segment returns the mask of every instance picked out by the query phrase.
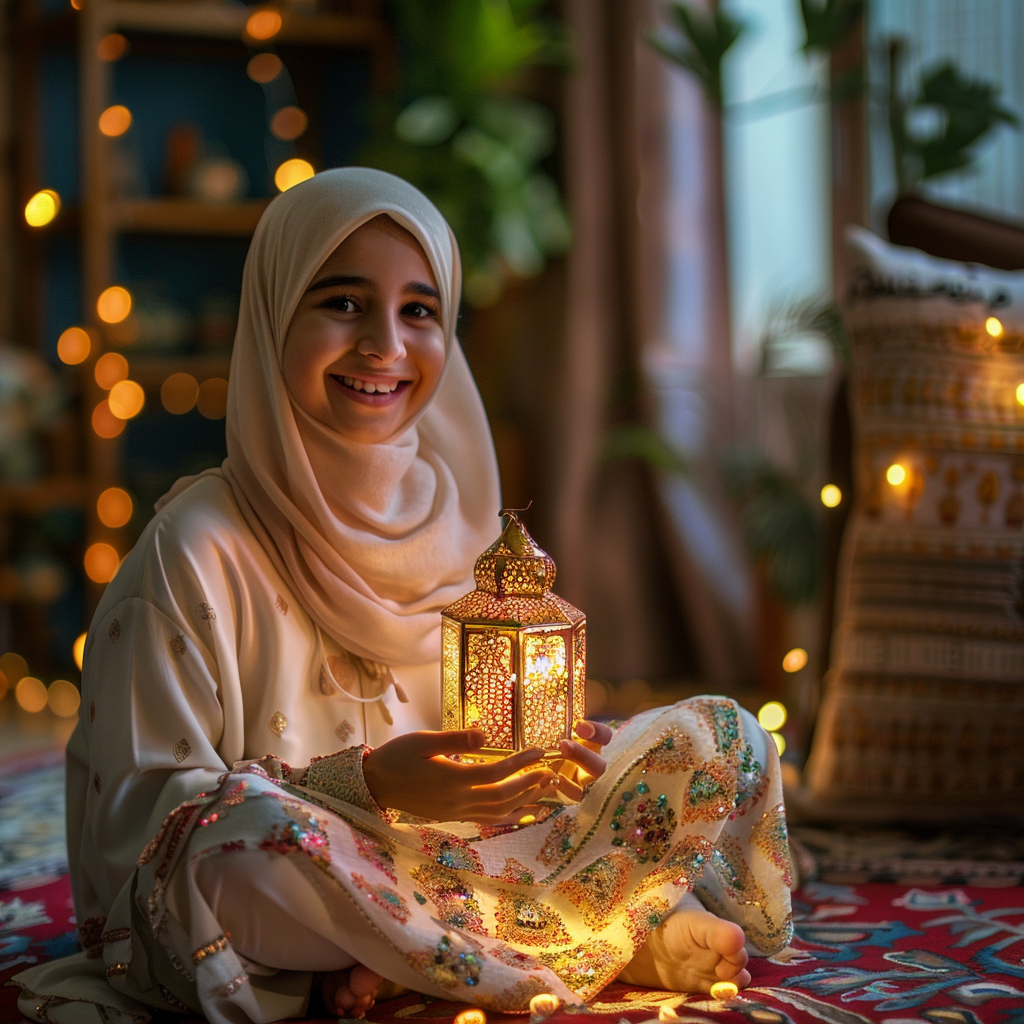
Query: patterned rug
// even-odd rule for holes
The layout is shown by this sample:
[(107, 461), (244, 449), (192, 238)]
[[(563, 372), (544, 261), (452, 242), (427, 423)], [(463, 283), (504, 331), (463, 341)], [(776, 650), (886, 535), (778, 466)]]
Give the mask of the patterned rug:
[[(794, 897), (797, 939), (776, 957), (752, 961), (753, 984), (729, 1002), (613, 984), (582, 1014), (554, 1013), (547, 1024), (570, 1024), (589, 1017), (616, 1024), (666, 1020), (692, 1024), (866, 1024), (1024, 1024), (1024, 887), (991, 885), (985, 885), (842, 884), (820, 881), (805, 883)], [(15, 989), (3, 985), (24, 966), (75, 952), (77, 942), (63, 847), (62, 765), (56, 755), (0, 763), (0, 1022), (19, 1021)], [(367, 1017), (375, 1024), (397, 1024), (401, 1021), (450, 1021), (467, 1006), (411, 994), (376, 1006)], [(487, 1014), (489, 1024), (522, 1024), (526, 1018)], [(161, 1018), (162, 1023), (192, 1024), (181, 1017)]]

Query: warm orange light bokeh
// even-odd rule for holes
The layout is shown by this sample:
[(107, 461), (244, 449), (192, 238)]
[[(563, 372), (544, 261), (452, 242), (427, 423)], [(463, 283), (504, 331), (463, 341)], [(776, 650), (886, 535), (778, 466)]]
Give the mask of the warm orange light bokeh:
[(135, 417), (143, 409), (145, 402), (145, 393), (142, 387), (137, 382), (129, 380), (123, 380), (112, 387), (108, 400), (110, 411), (119, 419), (126, 420)]
[(104, 110), (100, 115), (98, 124), (100, 132), (108, 137), (117, 137), (123, 135), (130, 128), (132, 121), (132, 116), (128, 108), (122, 105), (114, 105)]
[(292, 141), (304, 133), (308, 125), (308, 118), (305, 112), (296, 106), (287, 106), (278, 110), (271, 119), (270, 126), (271, 133), (277, 138), (286, 141)]
[(101, 293), (97, 300), (97, 312), (101, 320), (109, 324), (121, 323), (130, 313), (132, 306), (132, 297), (128, 290), (121, 286), (114, 285), (107, 288)]
[(97, 384), (105, 390), (109, 391), (117, 384), (128, 377), (129, 367), (127, 359), (119, 353), (109, 352), (103, 355), (97, 360), (94, 370), (94, 376)]
[(52, 222), (60, 211), (61, 203), (59, 194), (51, 189), (44, 189), (34, 194), (27, 202), (24, 211), (24, 216), (27, 224), (32, 227), (41, 227)]
[(251, 39), (261, 41), (269, 40), (279, 33), (283, 25), (283, 19), (280, 12), (271, 8), (264, 8), (252, 12), (247, 19), (245, 30), (246, 35)]
[(52, 712), (62, 718), (74, 717), (78, 712), (81, 702), (81, 696), (77, 687), (68, 680), (58, 679), (52, 682), (47, 690), (47, 702)]
[(266, 84), (275, 79), (281, 72), (283, 65), (279, 57), (273, 53), (263, 52), (253, 56), (248, 63), (247, 68), (248, 77), (253, 81), (262, 84)]
[(91, 420), (94, 432), (99, 436), (106, 439), (111, 439), (118, 436), (124, 429), (125, 421), (115, 416), (109, 407), (109, 401), (105, 399), (94, 408)]
[(11, 686), (15, 685), (24, 676), (28, 673), (28, 666), (26, 660), (21, 656), (14, 652), (7, 652), (0, 659), (0, 669), (6, 677)]
[(223, 418), (226, 414), (228, 383), (224, 378), (210, 378), (201, 385), (198, 392), (197, 407), (201, 415), (212, 420)]
[(161, 387), (161, 400), (164, 408), (169, 412), (176, 415), (183, 415), (195, 407), (199, 393), (199, 385), (195, 377), (188, 373), (180, 372), (171, 375), (164, 381)]
[(808, 655), (805, 649), (797, 647), (788, 651), (783, 660), (782, 665), (783, 669), (788, 673), (793, 673), (801, 670), (807, 665), (808, 659)]
[(58, 358), (67, 365), (76, 365), (88, 359), (91, 349), (91, 340), (87, 331), (80, 327), (72, 326), (63, 331), (58, 340), (57, 348)]
[(31, 713), (36, 713), (43, 710), (47, 705), (47, 690), (45, 684), (36, 677), (26, 676), (18, 682), (15, 691), (15, 695), (17, 702), (22, 709)]
[(108, 583), (116, 573), (120, 559), (117, 550), (111, 545), (104, 542), (95, 542), (87, 549), (83, 560), (86, 573), (93, 582), (100, 583)]
[(100, 59), (109, 62), (117, 61), (127, 54), (129, 46), (126, 37), (120, 33), (114, 32), (104, 36), (97, 45), (97, 54)]
[(87, 633), (82, 632), (74, 642), (72, 652), (75, 663), (79, 670), (82, 669), (84, 658), (84, 651), (87, 638)]
[(282, 192), (314, 176), (315, 172), (311, 164), (306, 160), (299, 158), (293, 158), (283, 162), (276, 170), (274, 178), (276, 187)]
[(116, 487), (111, 487), (103, 491), (97, 501), (97, 513), (100, 520), (106, 527), (117, 528), (123, 526), (130, 520), (133, 513), (133, 503), (129, 494), (123, 489)]

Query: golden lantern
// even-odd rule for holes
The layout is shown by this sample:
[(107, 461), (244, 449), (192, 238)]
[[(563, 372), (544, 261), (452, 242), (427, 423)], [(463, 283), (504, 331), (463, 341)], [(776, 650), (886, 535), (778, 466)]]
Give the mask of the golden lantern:
[(544, 748), (550, 761), (561, 759), (559, 740), (572, 737), (574, 724), (585, 717), (586, 640), (584, 613), (550, 591), (556, 575), (555, 561), (534, 542), (515, 512), (503, 510), (500, 514), (510, 520), (498, 540), (477, 559), (474, 572), (476, 589), (442, 610), (442, 727), (447, 730), (480, 728), (488, 737), (484, 747), (461, 760), (490, 761), (530, 747)]

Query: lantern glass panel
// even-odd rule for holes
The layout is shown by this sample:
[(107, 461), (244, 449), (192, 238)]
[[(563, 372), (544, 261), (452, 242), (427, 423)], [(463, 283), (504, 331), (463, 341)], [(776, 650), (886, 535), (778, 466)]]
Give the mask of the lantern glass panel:
[(464, 680), (464, 727), (481, 729), (488, 735), (488, 746), (510, 749), (515, 748), (515, 722), (514, 718), (515, 676), (513, 662), (513, 636), (505, 632), (467, 629), (466, 634), (466, 664)]
[(526, 632), (522, 639), (523, 689), (522, 711), (523, 721), (523, 742), (526, 747), (536, 746), (548, 749), (557, 748), (559, 741), (568, 735), (566, 716), (568, 705), (569, 667), (566, 637), (561, 631)]
[(442, 728), (446, 730), (458, 730), (462, 728), (460, 681), (461, 655), (461, 627), (448, 618), (442, 618)]

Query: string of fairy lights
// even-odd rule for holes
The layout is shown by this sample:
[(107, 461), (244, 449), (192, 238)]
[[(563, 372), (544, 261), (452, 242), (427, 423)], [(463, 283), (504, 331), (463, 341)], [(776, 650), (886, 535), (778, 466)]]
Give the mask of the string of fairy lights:
[[(285, 26), (285, 15), (273, 6), (260, 6), (249, 12), (240, 37), (249, 47), (259, 49), (247, 60), (246, 75), (263, 88), (266, 103), (268, 136), (275, 144), (266, 148), (276, 190), (283, 192), (316, 173), (311, 162), (293, 155), (280, 159), (280, 146), (288, 148), (308, 129), (308, 115), (296, 104), (293, 84), (282, 59), (270, 48)], [(122, 351), (102, 351), (100, 332), (90, 327), (72, 324), (60, 334), (57, 344), (57, 358), (68, 367), (82, 364), (99, 351), (92, 368), (95, 382), (107, 394), (92, 410), (90, 421), (93, 432), (102, 439), (117, 438), (146, 405), (146, 390), (132, 378), (129, 359)], [(80, 698), (78, 689), (70, 680), (56, 679), (48, 685), (31, 673), (23, 656), (12, 651), (0, 656), (0, 701), (11, 691), (24, 711), (40, 712), (47, 708), (62, 718), (77, 715)], [(191, 373), (179, 371), (170, 373), (160, 386), (160, 400), (165, 412), (179, 416), (195, 411), (213, 421), (226, 416), (227, 380), (216, 376), (200, 381)], [(114, 284), (100, 292), (94, 309), (109, 341), (119, 348), (129, 347), (139, 336), (139, 323), (133, 312), (133, 295), (124, 285)], [(83, 557), (83, 569), (92, 582), (105, 585), (113, 578), (123, 558), (115, 547), (104, 540), (88, 545)], [(97, 518), (105, 526), (115, 530), (128, 524), (134, 512), (134, 501), (122, 487), (109, 487), (99, 495), (96, 505)], [(56, 189), (43, 188), (30, 197), (23, 208), (26, 225), (37, 230), (50, 224), (61, 214), (62, 200)], [(135, 117), (127, 106), (118, 102), (105, 108), (98, 117), (96, 130), (107, 139), (118, 139), (131, 130)], [(128, 39), (120, 32), (107, 33), (97, 44), (98, 59), (111, 63), (123, 59), (131, 49)], [(82, 633), (73, 644), (73, 660), (81, 671), (86, 633)], [(70, 0), (73, 9), (82, 10), (82, 0)]]

